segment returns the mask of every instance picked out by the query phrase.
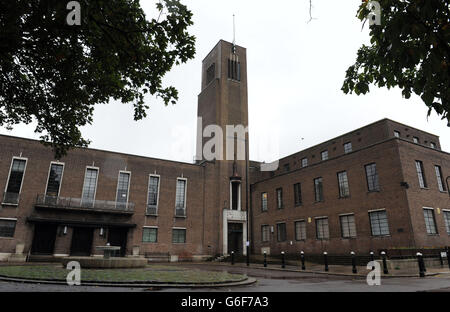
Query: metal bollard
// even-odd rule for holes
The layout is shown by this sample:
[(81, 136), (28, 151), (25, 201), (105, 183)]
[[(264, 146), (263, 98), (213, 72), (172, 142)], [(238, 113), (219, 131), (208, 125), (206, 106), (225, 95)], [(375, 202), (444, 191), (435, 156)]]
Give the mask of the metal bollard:
[(442, 255), (441, 251), (440, 253), (439, 251), (439, 257), (441, 268), (444, 264), (444, 261)]
[(282, 250), (281, 255), (281, 261), (282, 259), (281, 267), (284, 268), (285, 268), (285, 254)]
[(355, 254), (352, 250), (351, 254), (352, 262), (352, 273), (355, 274), (357, 273), (356, 262)]
[(420, 277), (425, 277), (425, 267), (423, 259), (423, 255), (419, 252), (416, 254), (418, 258), (419, 274)]
[(231, 264), (234, 265), (235, 263), (235, 262), (234, 259), (235, 261), (234, 256), (234, 251), (231, 251)]
[(267, 254), (265, 250), (264, 253), (264, 267), (267, 267)]
[[(370, 255), (371, 262), (374, 262), (375, 261), (374, 256), (374, 252), (372, 251), (371, 250)], [(372, 270), (375, 270), (375, 266), (372, 266)]]
[(447, 261), (449, 269), (450, 271), (450, 247), (446, 247), (446, 251)]
[(329, 271), (328, 264), (327, 252), (322, 253), (324, 254), (324, 261), (325, 271), (327, 272)]
[(246, 265), (249, 266), (250, 262), (250, 255), (249, 246), (246, 246)]
[(383, 264), (383, 272), (384, 274), (388, 274), (389, 273), (388, 271), (386, 257), (386, 253), (383, 251), (381, 252)]
[(301, 268), (302, 270), (306, 270), (305, 263), (305, 258), (304, 253), (302, 250), (300, 254), (301, 260)]

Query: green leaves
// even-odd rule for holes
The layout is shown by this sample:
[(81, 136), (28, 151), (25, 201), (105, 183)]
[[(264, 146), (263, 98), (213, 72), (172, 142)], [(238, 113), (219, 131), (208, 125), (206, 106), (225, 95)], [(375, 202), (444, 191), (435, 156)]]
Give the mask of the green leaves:
[[(379, 87), (401, 87), (404, 98), (409, 98), (413, 92), (419, 96), (429, 108), (428, 115), (433, 110), (441, 116), (450, 120), (449, 112), (450, 108), (450, 0), (421, 0), (407, 1), (383, 0), (379, 2), (381, 6), (381, 26), (374, 25), (370, 27), (371, 47), (363, 46), (358, 50), (356, 63), (348, 68), (342, 88), (342, 92), (349, 93), (364, 94), (369, 92), (369, 85), (373, 83)], [(366, 1), (360, 6), (358, 18), (363, 21), (369, 13)]]
[(93, 108), (97, 104), (105, 104), (113, 99), (132, 104), (135, 110), (134, 119), (139, 120), (146, 117), (149, 105), (144, 103), (144, 94), (150, 94), (162, 98), (165, 104), (175, 104), (178, 97), (177, 89), (162, 85), (162, 77), (175, 65), (186, 62), (195, 56), (195, 38), (186, 31), (192, 23), (192, 13), (178, 0), (163, 0), (157, 3), (155, 18), (147, 20), (137, 0), (81, 0), (81, 26), (67, 26), (64, 21), (68, 13), (65, 1), (51, 0), (19, 0), (5, 2), (0, 13), (0, 114), (0, 126), (11, 127), (16, 123), (37, 121), (36, 132), (42, 134), (41, 139), (54, 148), (56, 158), (61, 158), (71, 147), (88, 145), (89, 141), (81, 137), (79, 127), (92, 123)]

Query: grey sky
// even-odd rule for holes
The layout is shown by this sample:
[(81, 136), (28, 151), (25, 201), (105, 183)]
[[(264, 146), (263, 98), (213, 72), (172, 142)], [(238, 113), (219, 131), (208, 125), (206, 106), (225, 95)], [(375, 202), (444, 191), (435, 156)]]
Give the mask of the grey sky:
[[(220, 39), (232, 41), (232, 14), (236, 14), (236, 43), (247, 48), (248, 67), (250, 150), (250, 159), (270, 161), (293, 153), (386, 117), (440, 136), (442, 150), (450, 151), (450, 127), (434, 113), (427, 119), (427, 108), (416, 95), (407, 100), (403, 99), (399, 89), (378, 89), (372, 86), (370, 94), (364, 96), (346, 95), (340, 91), (347, 67), (355, 61), (357, 49), (364, 43), (368, 43), (368, 26), (361, 31), (361, 23), (355, 16), (360, 0), (333, 1), (329, 0), (313, 0), (313, 20), (309, 22), (309, 0), (276, 1), (248, 0), (183, 0), (192, 11), (195, 25), (189, 30), (197, 37), (197, 53), (195, 59), (173, 69), (165, 78), (165, 82), (179, 89), (179, 100), (177, 105), (165, 107), (160, 99), (148, 98), (150, 109), (148, 119), (134, 123), (132, 106), (114, 102), (96, 107), (93, 125), (83, 128), (83, 135), (93, 141), (89, 147), (159, 158), (191, 162), (195, 153), (195, 140), (197, 105), (197, 97), (200, 91), (201, 61)], [(0, 128), (0, 133), (32, 138), (39, 138), (34, 132), (34, 125), (19, 125), (12, 132)], [(152, 1), (140, 1), (148, 17), (155, 17), (157, 13)], [(269, 143), (279, 141), (279, 147), (275, 152)]]

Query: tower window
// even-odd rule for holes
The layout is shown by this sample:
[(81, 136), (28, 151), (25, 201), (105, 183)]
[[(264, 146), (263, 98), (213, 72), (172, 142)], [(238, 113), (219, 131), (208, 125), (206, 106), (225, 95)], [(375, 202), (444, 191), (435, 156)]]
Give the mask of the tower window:
[(208, 68), (206, 72), (206, 84), (209, 84), (215, 77), (215, 62), (208, 67)]
[(239, 81), (241, 80), (240, 69), (240, 62), (239, 62), (235, 60), (228, 59), (228, 78), (234, 80)]

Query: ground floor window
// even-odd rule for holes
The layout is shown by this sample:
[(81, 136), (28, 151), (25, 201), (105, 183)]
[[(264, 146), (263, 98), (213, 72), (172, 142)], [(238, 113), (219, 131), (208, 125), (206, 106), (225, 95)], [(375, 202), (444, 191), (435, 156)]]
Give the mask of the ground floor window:
[(345, 238), (352, 238), (356, 237), (356, 231), (355, 220), (354, 215), (342, 215), (344, 216), (340, 216), (341, 229), (342, 237)]
[(435, 223), (434, 210), (432, 209), (424, 208), (424, 216), (426, 228), (427, 233), (431, 235), (437, 234), (436, 221)]
[(321, 219), (316, 219), (316, 233), (317, 239), (329, 239), (329, 233), (328, 218), (319, 218)]
[(385, 210), (381, 210), (383, 211), (379, 211), (369, 212), (370, 223), (371, 227), (372, 235), (374, 236), (378, 236), (389, 235), (389, 231), (387, 215)]
[(0, 219), (0, 237), (13, 237), (15, 232), (16, 223), (17, 221), (16, 220), (4, 219)]
[(450, 235), (450, 211), (444, 211), (444, 217), (446, 228), (447, 233)]
[(143, 232), (143, 237), (142, 241), (148, 243), (156, 243), (157, 241), (158, 228), (148, 227), (144, 227)]
[(262, 224), (261, 229), (262, 242), (269, 242), (270, 238), (270, 226), (268, 225), (263, 225)]
[(296, 221), (295, 224), (295, 237), (297, 241), (304, 240), (306, 240), (306, 223), (303, 219), (302, 221)]
[(186, 243), (186, 229), (173, 229), (172, 234), (172, 243)]

